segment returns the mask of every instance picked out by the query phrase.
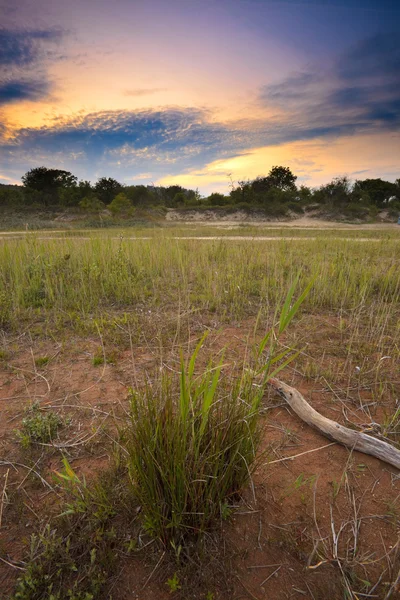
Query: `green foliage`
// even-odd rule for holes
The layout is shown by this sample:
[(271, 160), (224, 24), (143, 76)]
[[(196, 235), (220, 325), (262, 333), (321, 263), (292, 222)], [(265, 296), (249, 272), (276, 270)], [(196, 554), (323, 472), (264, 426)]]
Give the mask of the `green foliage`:
[(11, 321), (12, 313), (12, 308), (11, 297), (9, 293), (4, 290), (0, 290), (0, 330), (5, 328), (10, 325)]
[(297, 178), (292, 172), (289, 167), (277, 166), (273, 166), (268, 175), (269, 185), (274, 188), (277, 188), (283, 191), (295, 191), (296, 187), (295, 183)]
[(79, 207), (83, 210), (87, 212), (98, 212), (104, 209), (105, 207), (104, 203), (102, 202), (97, 198), (93, 196), (85, 196), (79, 203)]
[(212, 206), (222, 206), (230, 204), (231, 200), (232, 199), (220, 193), (213, 193), (207, 199), (208, 203)]
[(178, 576), (177, 573), (174, 573), (173, 577), (168, 579), (166, 583), (169, 589), (170, 593), (173, 593), (177, 591), (181, 588), (180, 581)]
[(357, 180), (354, 187), (354, 194), (357, 196), (361, 196), (364, 200), (368, 199), (372, 203), (381, 208), (385, 206), (389, 201), (393, 197), (400, 201), (400, 195), (398, 186), (395, 184), (378, 178), (376, 179)]
[(119, 182), (112, 178), (101, 177), (96, 183), (94, 189), (97, 197), (106, 205), (110, 204), (117, 195), (122, 192), (123, 188)]
[(22, 177), (22, 181), (25, 187), (40, 193), (40, 197), (46, 206), (52, 204), (57, 204), (59, 200), (59, 194), (61, 190), (66, 190), (75, 187), (78, 179), (71, 173), (67, 171), (58, 169), (49, 169), (45, 167), (38, 167), (30, 170)]
[[(229, 515), (229, 501), (234, 499), (247, 482), (254, 467), (260, 434), (258, 412), (265, 385), (269, 377), (274, 376), (296, 356), (289, 348), (277, 353), (279, 336), (286, 330), (309, 291), (309, 286), (293, 304), (292, 302), (298, 278), (290, 289), (280, 315), (279, 325), (267, 333), (257, 351), (255, 369), (246, 369), (239, 380), (225, 382), (222, 377), (223, 359), (217, 364), (211, 363), (196, 376), (196, 360), (206, 336), (201, 339), (189, 361), (185, 364), (182, 358), (178, 391), (173, 380), (164, 377), (162, 386), (157, 390), (148, 387), (144, 395), (131, 391), (131, 425), (128, 436), (129, 467), (136, 496), (142, 508), (148, 533), (175, 547), (186, 537), (197, 535), (211, 528), (220, 517), (225, 518)], [(268, 345), (268, 354), (263, 353)]]
[(89, 487), (79, 478), (69, 465), (68, 461), (64, 460), (65, 472), (57, 474), (64, 486), (65, 492), (71, 500), (66, 505), (64, 512), (55, 520), (53, 527), (48, 523), (41, 532), (32, 535), (25, 570), (18, 580), (12, 600), (94, 600), (99, 597), (110, 578), (114, 573), (118, 549), (122, 550), (124, 535), (122, 528), (118, 537), (115, 525), (115, 515), (123, 516), (131, 522), (133, 518), (132, 501), (124, 474), (116, 467), (106, 472)]
[[(177, 397), (172, 392), (173, 382), (164, 380), (163, 386), (157, 395), (150, 388), (144, 396), (131, 392), (132, 426), (129, 433), (128, 448), (130, 458), (129, 466), (137, 497), (144, 511), (146, 529), (152, 535), (159, 538), (165, 543), (173, 541), (177, 544), (183, 537), (198, 534), (210, 528), (219, 515), (221, 502), (236, 495), (245, 485), (254, 462), (258, 439), (257, 412), (259, 399), (257, 390), (253, 391), (248, 382), (222, 390), (220, 379), (222, 365), (210, 366), (198, 377), (194, 376), (194, 364), (199, 345), (188, 366), (181, 365), (180, 389)], [(240, 396), (246, 392), (247, 403)], [(228, 396), (222, 403), (222, 395)]]
[(27, 409), (27, 415), (22, 421), (22, 427), (17, 433), (19, 439), (23, 447), (27, 448), (34, 443), (48, 443), (52, 441), (61, 427), (65, 425), (64, 419), (56, 413), (52, 411), (47, 411), (43, 413), (40, 408), (39, 404), (35, 403)]
[(107, 208), (111, 211), (113, 215), (125, 215), (130, 216), (134, 213), (134, 208), (131, 202), (123, 192), (120, 192), (112, 201)]
[(39, 368), (47, 365), (49, 361), (50, 360), (48, 356), (43, 356), (35, 359), (35, 363), (36, 367), (40, 367)]

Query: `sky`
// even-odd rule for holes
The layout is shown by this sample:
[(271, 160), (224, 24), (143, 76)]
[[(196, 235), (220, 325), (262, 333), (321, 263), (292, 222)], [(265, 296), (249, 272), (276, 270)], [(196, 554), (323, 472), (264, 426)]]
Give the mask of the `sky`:
[(29, 169), (40, 166), (69, 170), (79, 178), (95, 182), (100, 176), (113, 177), (124, 184), (165, 185), (180, 184), (206, 195), (213, 191), (227, 193), (232, 182), (267, 174), (273, 165), (289, 166), (298, 177), (298, 183), (315, 187), (345, 174), (354, 180), (378, 177), (392, 181), (400, 177), (400, 2), (392, 0), (0, 0), (0, 183), (21, 183), (21, 176)]

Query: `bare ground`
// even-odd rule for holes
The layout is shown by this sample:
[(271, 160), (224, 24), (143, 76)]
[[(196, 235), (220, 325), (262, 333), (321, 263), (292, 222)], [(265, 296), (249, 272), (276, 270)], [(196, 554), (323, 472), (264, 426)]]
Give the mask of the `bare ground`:
[[(264, 401), (262, 454), (252, 482), (235, 508), (232, 518), (215, 537), (210, 536), (208, 557), (193, 567), (183, 589), (173, 594), (175, 598), (205, 598), (208, 591), (215, 600), (247, 598), (282, 600), (288, 598), (342, 599), (346, 585), (354, 592), (364, 590), (353, 598), (386, 598), (400, 567), (400, 473), (377, 460), (331, 443), (299, 420), (280, 400), (268, 394)], [(27, 333), (3, 338), (4, 357), (0, 362), (0, 497), (2, 508), (0, 555), (0, 597), (7, 598), (12, 590), (26, 551), (26, 539), (53, 514), (59, 511), (60, 491), (54, 483), (53, 472), (61, 467), (62, 452), (66, 454), (74, 469), (91, 480), (110, 463), (110, 439), (116, 436), (116, 423), (127, 421), (128, 389), (152, 380), (159, 367), (173, 371), (178, 365), (178, 346), (164, 348), (160, 357), (158, 339), (152, 339), (132, 345), (106, 343), (105, 351), (113, 358), (110, 364), (93, 366), (93, 358), (99, 351), (99, 339), (69, 335), (61, 342), (50, 339), (33, 339)], [(400, 392), (395, 356), (382, 361), (372, 344), (349, 356), (345, 348), (346, 336), (334, 315), (304, 315), (292, 335), (298, 342), (306, 337), (309, 345), (294, 368), (286, 369), (281, 378), (299, 389), (318, 411), (344, 424), (367, 429), (393, 411)], [(165, 583), (177, 567), (153, 544), (149, 551), (123, 559), (112, 583), (112, 597), (120, 599), (162, 600), (171, 596)], [(70, 417), (71, 421), (54, 445), (23, 450), (14, 431), (20, 427), (25, 408), (34, 401), (39, 402), (42, 409), (51, 410)], [(206, 349), (214, 354), (227, 347), (227, 360), (234, 370), (249, 349), (248, 337), (254, 326), (253, 319), (227, 325), (212, 320), (191, 325), (193, 343), (205, 326), (211, 329)], [(49, 361), (42, 369), (35, 366), (35, 358), (49, 356)], [(374, 369), (380, 363), (379, 397)], [(360, 373), (355, 367), (360, 364), (366, 365)], [(398, 597), (393, 587), (392, 599)], [(371, 596), (366, 595), (376, 585)]]

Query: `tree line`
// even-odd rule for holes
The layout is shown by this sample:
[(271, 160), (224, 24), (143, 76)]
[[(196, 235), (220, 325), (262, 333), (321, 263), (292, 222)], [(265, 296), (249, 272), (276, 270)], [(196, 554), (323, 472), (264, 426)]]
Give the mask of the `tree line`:
[(277, 216), (291, 212), (303, 212), (304, 208), (315, 205), (357, 216), (370, 214), (386, 208), (393, 213), (400, 212), (400, 178), (394, 183), (378, 178), (352, 181), (347, 176), (335, 178), (329, 183), (313, 189), (304, 185), (296, 186), (297, 177), (289, 167), (274, 166), (266, 176), (231, 183), (229, 194), (213, 193), (206, 197), (202, 197), (197, 190), (187, 189), (178, 185), (167, 186), (145, 185), (124, 185), (110, 177), (102, 177), (94, 184), (85, 180), (78, 181), (77, 177), (68, 171), (43, 167), (33, 168), (22, 177), (22, 185), (0, 185), (0, 207), (5, 206), (17, 208), (26, 206), (35, 209), (62, 207), (74, 207), (86, 212), (98, 212), (107, 209), (113, 214), (132, 215), (136, 207), (198, 208), (221, 207), (246, 208), (253, 207)]

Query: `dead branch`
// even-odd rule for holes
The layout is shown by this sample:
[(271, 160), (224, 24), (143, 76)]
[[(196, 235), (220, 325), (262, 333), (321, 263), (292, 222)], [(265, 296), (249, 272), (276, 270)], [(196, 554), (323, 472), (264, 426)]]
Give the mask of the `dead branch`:
[(373, 437), (364, 433), (347, 428), (332, 420), (325, 417), (312, 408), (300, 393), (295, 389), (275, 378), (271, 378), (268, 383), (283, 397), (292, 409), (301, 419), (324, 435), (329, 439), (339, 443), (347, 447), (373, 456), (399, 469), (400, 469), (400, 451), (390, 444), (382, 440)]

